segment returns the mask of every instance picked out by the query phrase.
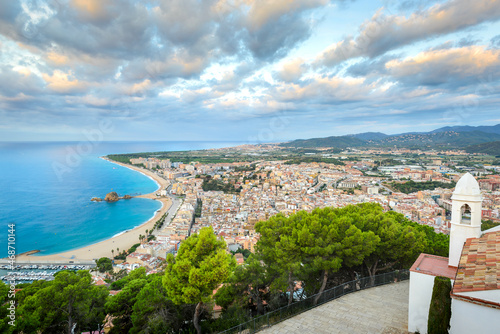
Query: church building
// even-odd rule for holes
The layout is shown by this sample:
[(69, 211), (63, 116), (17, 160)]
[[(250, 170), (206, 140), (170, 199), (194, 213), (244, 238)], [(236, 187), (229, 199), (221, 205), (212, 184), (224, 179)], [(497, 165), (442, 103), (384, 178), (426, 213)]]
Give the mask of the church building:
[(467, 173), (458, 181), (452, 196), (452, 209), (449, 256), (448, 258), (433, 255), (421, 254), (410, 269), (409, 308), (408, 317), (408, 330), (412, 332), (427, 333), (427, 320), (435, 276), (442, 276), (450, 278), (452, 282), (452, 312), (449, 332), (453, 334), (468, 333), (500, 333), (500, 228), (496, 227), (486, 231), (481, 231), (481, 212), (482, 197), (478, 183), (471, 174)]

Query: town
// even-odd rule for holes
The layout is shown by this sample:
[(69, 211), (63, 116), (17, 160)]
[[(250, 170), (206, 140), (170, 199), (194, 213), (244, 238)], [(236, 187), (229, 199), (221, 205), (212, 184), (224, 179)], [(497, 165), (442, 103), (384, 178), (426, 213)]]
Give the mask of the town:
[(302, 210), (310, 212), (316, 208), (337, 207), (366, 202), (378, 202), (386, 211), (393, 210), (420, 224), (431, 226), (438, 233), (449, 234), (450, 228), (451, 195), (455, 184), (463, 173), (468, 172), (477, 178), (484, 196), (482, 214), (482, 219), (493, 224), (500, 222), (500, 165), (486, 156), (469, 154), (458, 150), (450, 151), (394, 149), (347, 149), (337, 153), (324, 149), (315, 149), (295, 155), (290, 159), (288, 153), (277, 145), (244, 145), (239, 147), (190, 152), (195, 159), (223, 161), (224, 157), (232, 162), (200, 163), (185, 153), (177, 162), (178, 152), (145, 155), (135, 154), (129, 159), (127, 155), (120, 156), (120, 161), (128, 160), (130, 164), (153, 171), (159, 176), (169, 181), (169, 186), (159, 190), (156, 195), (160, 197), (170, 196), (179, 202), (177, 211), (165, 220), (165, 224), (151, 232), (152, 237), (142, 239), (139, 246), (122, 261), (115, 261), (115, 268), (129, 271), (141, 266), (154, 273), (160, 269), (168, 253), (175, 253), (182, 241), (205, 226), (211, 226), (216, 235), (224, 238), (230, 251), (235, 252), (238, 263), (243, 263), (242, 249), (252, 252), (259, 237), (255, 230), (255, 224), (277, 214), (288, 216)]

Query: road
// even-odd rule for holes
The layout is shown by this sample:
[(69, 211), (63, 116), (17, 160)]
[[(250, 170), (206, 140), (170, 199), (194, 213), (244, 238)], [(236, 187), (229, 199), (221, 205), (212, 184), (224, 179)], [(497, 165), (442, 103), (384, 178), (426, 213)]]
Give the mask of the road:
[[(169, 226), (179, 208), (182, 204), (183, 200), (178, 198), (177, 196), (171, 194), (171, 186), (170, 184), (167, 188), (167, 193), (172, 203), (170, 207), (167, 211), (167, 217), (164, 222), (162, 228)], [(155, 230), (152, 235), (158, 235), (161, 231), (162, 230)]]

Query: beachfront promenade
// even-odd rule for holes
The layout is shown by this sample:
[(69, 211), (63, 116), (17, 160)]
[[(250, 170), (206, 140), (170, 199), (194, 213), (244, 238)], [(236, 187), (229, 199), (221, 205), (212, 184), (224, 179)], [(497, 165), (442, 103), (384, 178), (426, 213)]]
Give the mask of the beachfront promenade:
[[(45, 259), (47, 258), (38, 259), (37, 256), (30, 256), (28, 257), (23, 257), (20, 259), (15, 261), (14, 266), (35, 264), (38, 265), (88, 265), (93, 267), (96, 266), (96, 262), (94, 260), (76, 259)], [(11, 263), (8, 259), (2, 258), (0, 261), (0, 265), (10, 265)]]
[(402, 282), (371, 288), (346, 295), (272, 326), (259, 332), (265, 334), (298, 334), (311, 333), (320, 334), (325, 333), (373, 334), (377, 333), (390, 334), (402, 334), (407, 332), (409, 281), (407, 280)]

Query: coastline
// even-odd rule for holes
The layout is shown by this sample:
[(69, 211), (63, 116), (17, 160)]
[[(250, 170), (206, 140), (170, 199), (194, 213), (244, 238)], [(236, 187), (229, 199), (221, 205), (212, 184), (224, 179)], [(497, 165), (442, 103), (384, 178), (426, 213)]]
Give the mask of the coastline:
[[(161, 178), (160, 178), (155, 174), (150, 171), (143, 168), (138, 167), (111, 160), (104, 156), (100, 157), (100, 159), (102, 159), (111, 163), (119, 165), (123, 167), (140, 173), (152, 180), (156, 183), (158, 187), (155, 191), (151, 193), (146, 195), (149, 195), (153, 194), (158, 191), (164, 186), (169, 183), (162, 184), (161, 181), (167, 181)], [(145, 195), (141, 195), (139, 196), (135, 196), (133, 197), (138, 197), (145, 196)]]
[(157, 198), (156, 193), (161, 189), (168, 186), (169, 182), (150, 171), (145, 169), (113, 161), (105, 157), (100, 158), (110, 162), (133, 170), (142, 174), (155, 181), (158, 185), (158, 189), (151, 193), (133, 197), (153, 199), (162, 202), (162, 207), (154, 213), (154, 216), (142, 224), (132, 229), (121, 232), (105, 240), (76, 249), (49, 255), (35, 255), (37, 251), (30, 251), (16, 256), (16, 262), (47, 263), (67, 262), (72, 261), (75, 263), (82, 261), (90, 261), (104, 257), (113, 257), (112, 249), (117, 253), (117, 247), (120, 251), (127, 250), (134, 244), (139, 242), (139, 235), (146, 235), (146, 230), (151, 230), (159, 219), (165, 214), (172, 204), (169, 197)]

